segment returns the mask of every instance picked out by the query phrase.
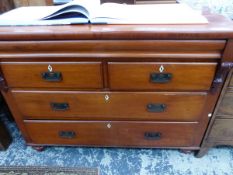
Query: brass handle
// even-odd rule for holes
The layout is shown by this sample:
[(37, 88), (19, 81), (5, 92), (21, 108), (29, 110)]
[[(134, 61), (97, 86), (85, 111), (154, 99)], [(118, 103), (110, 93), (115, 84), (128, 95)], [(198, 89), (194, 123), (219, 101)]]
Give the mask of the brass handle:
[(58, 136), (59, 134), (59, 137), (67, 139), (72, 139), (76, 137), (76, 133), (73, 131), (59, 131)]
[(150, 76), (150, 82), (153, 83), (166, 83), (170, 82), (172, 78), (172, 74), (170, 73), (151, 73)]
[(56, 111), (64, 111), (69, 109), (69, 104), (67, 103), (57, 103), (51, 102), (53, 103), (50, 103), (52, 109)]
[(160, 140), (161, 139), (161, 135), (163, 135), (159, 132), (145, 132), (144, 134), (144, 138), (147, 140)]
[(45, 72), (41, 73), (42, 80), (43, 78), (45, 81), (54, 82), (58, 82), (62, 80), (62, 76), (61, 72)]
[(149, 105), (148, 103), (146, 107), (148, 112), (164, 112), (166, 108), (166, 105), (164, 104), (158, 104), (160, 103), (156, 104), (158, 103), (153, 104), (155, 103), (150, 103)]

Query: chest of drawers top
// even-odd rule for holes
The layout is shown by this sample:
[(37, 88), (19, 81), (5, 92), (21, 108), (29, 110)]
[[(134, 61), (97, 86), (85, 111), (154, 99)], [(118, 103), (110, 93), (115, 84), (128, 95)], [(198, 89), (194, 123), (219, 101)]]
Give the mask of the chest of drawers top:
[(151, 61), (151, 59), (156, 59), (156, 61), (164, 61), (165, 59), (171, 62), (175, 59), (179, 59), (183, 61), (187, 59), (193, 59), (194, 61), (200, 59), (221, 59), (225, 47), (228, 40), (233, 38), (233, 25), (230, 20), (218, 15), (206, 14), (209, 24), (175, 25), (80, 25), (58, 26), (4, 27), (0, 27), (0, 52), (2, 61), (15, 61), (19, 58), (27, 60), (26, 61), (38, 58), (43, 62), (47, 58), (52, 58), (56, 61), (61, 60), (60, 58), (66, 58), (66, 61), (101, 61), (98, 59), (109, 59), (106, 61), (117, 61), (122, 60), (130, 61), (133, 57), (134, 61)]
[(132, 40), (136, 39), (141, 40), (166, 39), (226, 39), (233, 38), (233, 25), (230, 19), (228, 19), (220, 15), (212, 14), (207, 14), (205, 15), (209, 22), (208, 24), (169, 25), (75, 25), (57, 26), (53, 26), (15, 27), (0, 27), (0, 41), (6, 41), (13, 40), (11, 41), (30, 40), (34, 41), (37, 40), (112, 40), (127, 39)]

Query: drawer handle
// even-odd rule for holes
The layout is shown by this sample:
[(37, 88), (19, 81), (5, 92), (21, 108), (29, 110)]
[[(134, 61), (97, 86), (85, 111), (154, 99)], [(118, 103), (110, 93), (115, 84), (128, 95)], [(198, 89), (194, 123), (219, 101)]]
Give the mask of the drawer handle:
[(145, 132), (144, 134), (144, 138), (148, 140), (160, 140), (161, 139), (161, 135), (163, 135), (159, 132)]
[(69, 109), (69, 104), (67, 103), (53, 103), (53, 102), (50, 104), (52, 109), (56, 111), (64, 111)]
[(67, 139), (72, 139), (76, 137), (76, 133), (73, 131), (59, 131), (58, 136), (59, 134), (59, 137)]
[(170, 73), (151, 73), (150, 76), (150, 82), (153, 83), (166, 83), (170, 82), (172, 78), (172, 74)]
[(147, 105), (147, 111), (150, 112), (164, 112), (166, 108), (166, 105), (164, 104), (155, 104), (151, 103)]
[(43, 80), (44, 79), (45, 81), (54, 82), (58, 82), (62, 80), (62, 76), (61, 72), (43, 72), (41, 75)]

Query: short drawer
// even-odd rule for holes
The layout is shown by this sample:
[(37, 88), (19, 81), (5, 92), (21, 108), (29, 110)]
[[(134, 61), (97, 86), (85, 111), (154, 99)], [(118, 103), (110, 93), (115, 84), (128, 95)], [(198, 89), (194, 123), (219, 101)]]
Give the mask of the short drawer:
[(184, 147), (189, 146), (198, 146), (199, 142), (195, 140), (196, 134), (195, 132), (196, 128), (196, 124), (182, 123), (166, 123), (144, 122), (140, 122), (100, 121), (38, 121), (28, 120), (23, 124), (25, 124), (27, 131), (31, 138), (33, 144), (43, 144), (48, 145), (52, 144), (65, 145), (77, 145), (100, 146), (123, 146), (136, 147), (140, 146), (149, 147), (160, 147), (164, 146), (169, 147), (176, 147), (180, 146)]
[(208, 141), (214, 141), (212, 142), (219, 141), (233, 141), (233, 120), (231, 119), (216, 119), (214, 122), (214, 123), (211, 129), (210, 133), (208, 137)]
[(219, 118), (227, 116), (228, 117), (233, 118), (233, 91), (229, 91), (229, 89), (224, 95), (224, 96), (218, 109), (218, 110), (217, 114)]
[(101, 62), (31, 62), (23, 63), (21, 62), (17, 63), (15, 62), (11, 63), (2, 63), (1, 65), (3, 73), (9, 87), (36, 87), (45, 88), (43, 87), (50, 88), (78, 88), (82, 89), (83, 88), (97, 89), (103, 87), (102, 74)]
[(13, 90), (12, 93), (21, 112), (26, 119), (78, 119), (87, 120), (91, 119), (106, 120), (151, 120), (174, 121), (198, 121), (201, 116), (202, 111), (206, 101), (206, 93), (181, 93), (165, 92), (167, 93), (159, 92), (149, 92), (145, 93), (141, 92), (91, 92), (69, 91), (25, 91)]
[(216, 67), (216, 63), (181, 63), (175, 62), (169, 63), (147, 62), (149, 63), (131, 62), (124, 63), (122, 62), (111, 62), (108, 64), (109, 78), (110, 89), (118, 89), (149, 90), (208, 90), (210, 87), (214, 77)]

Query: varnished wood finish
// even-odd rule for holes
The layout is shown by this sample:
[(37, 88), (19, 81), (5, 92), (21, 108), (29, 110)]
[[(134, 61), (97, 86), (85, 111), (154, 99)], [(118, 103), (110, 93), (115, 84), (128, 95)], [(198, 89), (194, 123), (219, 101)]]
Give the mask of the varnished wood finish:
[[(206, 101), (206, 93), (175, 93), (163, 92), (159, 93), (153, 92), (149, 93), (143, 92), (99, 92), (101, 93), (93, 92), (57, 91), (21, 91), (13, 90), (12, 93), (19, 108), (19, 109), (25, 118), (34, 119), (63, 119), (68, 120), (72, 119), (95, 120), (134, 120), (165, 121), (198, 121), (201, 116), (202, 111)], [(167, 106), (163, 112), (149, 112), (146, 105), (151, 104), (163, 104)], [(51, 102), (60, 103), (69, 103), (69, 109), (62, 111), (51, 109)], [(106, 94), (109, 99), (106, 101)]]
[[(84, 88), (97, 89), (103, 87), (102, 72), (102, 67), (100, 62), (70, 62), (72, 63), (66, 62), (28, 62), (24, 63), (20, 62), (15, 62), (11, 63), (2, 63), (1, 67), (9, 87), (38, 87), (45, 88), (45, 87), (49, 88), (53, 87), (60, 88), (78, 88), (82, 89)], [(49, 64), (52, 68), (52, 72), (61, 72), (62, 76), (62, 80), (57, 82), (53, 82), (45, 81), (42, 77), (42, 72), (49, 72), (48, 68)]]
[[(47, 57), (65, 58), (70, 57), (93, 58), (116, 58), (120, 60), (123, 58), (135, 58), (135, 57), (143, 59), (146, 58), (190, 58), (198, 58), (202, 59), (206, 58), (213, 59), (219, 59), (221, 56), (221, 52), (225, 46), (225, 40), (140, 40), (136, 42), (129, 40), (122, 40), (118, 41), (112, 40), (87, 40), (83, 41), (70, 40), (66, 41), (39, 41), (41, 42), (33, 41), (0, 41), (0, 50), (1, 58), (8, 58), (8, 59), (16, 57), (26, 58), (30, 59), (33, 57)], [(119, 46), (119, 42), (121, 43)]]
[(208, 24), (184, 25), (82, 25), (54, 26), (48, 26), (26, 27), (0, 27), (0, 37), (2, 41), (19, 40), (23, 41), (48, 40), (106, 40), (104, 39), (113, 40), (118, 40), (127, 39), (134, 40), (175, 39), (181, 40), (182, 39), (203, 39), (207, 40), (209, 39), (213, 40), (218, 39), (226, 39), (233, 38), (233, 25), (231, 20), (224, 17), (220, 15), (205, 14), (209, 22)]
[[(178, 63), (174, 62), (164, 63), (133, 63), (129, 62), (125, 63), (121, 63), (111, 62), (108, 69), (109, 71), (109, 78), (110, 88), (119, 90), (120, 89), (130, 89), (137, 90), (141, 89), (168, 90), (207, 90), (209, 89), (214, 77), (216, 67), (216, 63)], [(164, 83), (154, 83), (150, 81), (150, 73), (160, 73), (160, 68), (161, 66), (165, 67), (163, 73), (171, 73), (172, 75), (171, 81)]]
[[(0, 56), (1, 68), (0, 72), (1, 88), (3, 94), (25, 139), (27, 144), (35, 146), (48, 145), (75, 145), (98, 146), (166, 147), (172, 147), (190, 149), (199, 149), (208, 124), (215, 123), (208, 117), (212, 114), (230, 66), (232, 61), (231, 41), (233, 37), (233, 23), (220, 15), (205, 14), (210, 23), (199, 25), (81, 25), (58, 26), (16, 27), (0, 27)], [(53, 82), (45, 83), (38, 78), (38, 71), (47, 71), (48, 63), (53, 64), (54, 71), (65, 70), (65, 75), (76, 74), (75, 79), (69, 78), (69, 84), (57, 84)], [(174, 75), (170, 84), (161, 85), (157, 88), (149, 84), (150, 72), (157, 72), (162, 63), (165, 68), (162, 72), (171, 71)], [(147, 115), (145, 111), (145, 104), (158, 102), (158, 100), (168, 104), (164, 114), (154, 115)], [(70, 100), (71, 108), (67, 111), (53, 112), (49, 104), (51, 99), (61, 103), (65, 100)], [(145, 132), (153, 132), (162, 132), (161, 140), (143, 140)], [(72, 129), (78, 133), (68, 132), (62, 132), (62, 136), (78, 136), (73, 139), (58, 138), (57, 132), (63, 129), (67, 130)], [(84, 71), (84, 66), (87, 62), (95, 66)], [(73, 62), (77, 63), (74, 67)]]
[(229, 39), (231, 40), (228, 40), (226, 47), (223, 54), (223, 58), (224, 62), (232, 62), (233, 58), (233, 54), (232, 50), (233, 46), (233, 39)]
[[(199, 143), (195, 143), (193, 136), (195, 135), (196, 123), (167, 123), (145, 122), (134, 122), (110, 121), (112, 122), (104, 121), (90, 121), (92, 122), (84, 121), (64, 121), (66, 122), (58, 121), (35, 121), (25, 121), (25, 125), (32, 139), (33, 143), (40, 144), (78, 145), (101, 146), (122, 146), (135, 147), (139, 146), (146, 147), (160, 147), (164, 146), (173, 147), (179, 147), (198, 146)], [(144, 138), (145, 132), (161, 132), (161, 139), (157, 140), (149, 140)], [(71, 131), (75, 132), (76, 137), (72, 138), (63, 138), (59, 137), (59, 131)]]
[[(192, 52), (196, 53), (205, 52), (220, 52), (224, 49), (226, 41), (224, 40), (142, 40), (135, 42), (131, 40), (116, 40), (118, 41), (110, 40), (93, 40), (95, 41), (90, 40), (80, 41), (75, 40), (61, 41), (49, 41), (43, 40), (39, 42), (33, 41), (13, 41), (9, 42), (3, 41), (0, 42), (0, 53), (8, 53), (6, 52), (16, 53), (24, 52), (31, 53), (39, 53), (37, 52), (44, 53), (42, 52), (49, 53), (54, 52), (58, 53), (62, 53), (67, 52), (67, 53), (74, 52), (92, 52), (96, 53), (101, 52), (128, 52), (126, 53), (133, 52), (163, 52), (170, 53), (168, 52), (174, 53), (173, 52), (177, 53)], [(119, 41), (121, 43), (119, 46)]]

